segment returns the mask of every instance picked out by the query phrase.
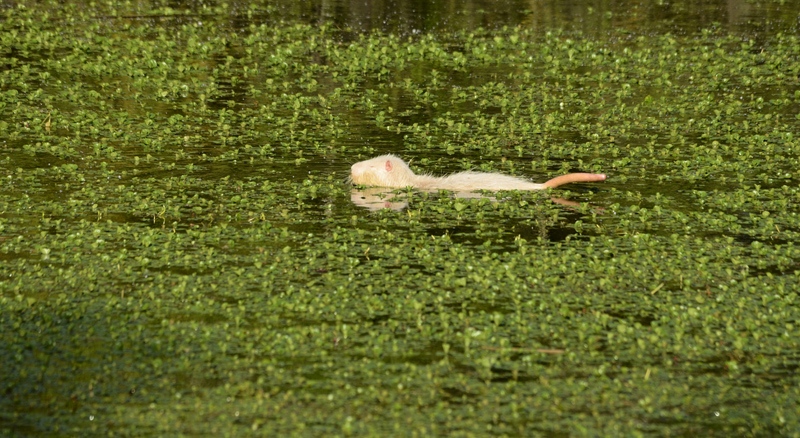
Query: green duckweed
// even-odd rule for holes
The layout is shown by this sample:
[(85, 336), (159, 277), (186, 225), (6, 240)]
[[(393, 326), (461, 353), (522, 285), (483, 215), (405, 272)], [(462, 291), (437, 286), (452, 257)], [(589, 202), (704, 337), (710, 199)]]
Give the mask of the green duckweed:
[[(799, 151), (800, 56), (795, 7), (778, 2), (746, 3), (771, 29), (738, 21), (697, 25), (720, 13), (709, 4), (583, 7), (569, 20), (550, 4), (500, 5), (456, 15), (435, 1), (427, 12), (348, 22), (329, 9), (268, 3), (189, 4), (181, 2), (73, 4), (23, 2), (0, 11), (0, 370), (0, 433), (10, 436), (481, 436), (664, 436), (798, 436), (800, 426), (798, 292), (800, 273)], [(578, 184), (543, 193), (502, 193), (475, 199), (405, 190), (395, 193), (404, 208), (371, 212), (352, 202), (347, 177), (351, 163), (390, 151), (404, 156), (414, 170), (442, 174), (465, 170), (501, 172), (541, 181), (572, 171), (605, 172), (610, 178), (602, 184)]]

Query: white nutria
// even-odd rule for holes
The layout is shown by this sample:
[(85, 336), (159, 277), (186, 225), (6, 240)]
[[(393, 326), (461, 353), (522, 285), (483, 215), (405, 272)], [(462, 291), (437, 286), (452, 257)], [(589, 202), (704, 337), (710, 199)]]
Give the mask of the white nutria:
[(416, 175), (403, 160), (396, 156), (389, 154), (352, 164), (350, 178), (353, 184), (378, 187), (399, 188), (411, 187), (423, 190), (436, 190), (441, 189), (453, 191), (464, 191), (487, 190), (491, 191), (506, 190), (540, 190), (557, 187), (564, 184), (575, 182), (597, 182), (606, 180), (606, 174), (572, 173), (556, 177), (540, 184), (531, 182), (523, 179), (497, 173), (474, 172), (470, 171), (456, 173), (445, 177), (437, 177), (429, 175)]

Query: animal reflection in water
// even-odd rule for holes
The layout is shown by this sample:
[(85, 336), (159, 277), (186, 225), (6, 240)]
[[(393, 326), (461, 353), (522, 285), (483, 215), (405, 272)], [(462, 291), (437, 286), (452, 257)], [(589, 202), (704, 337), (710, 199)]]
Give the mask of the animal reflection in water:
[[(406, 208), (409, 204), (406, 193), (397, 193), (394, 190), (381, 187), (373, 187), (369, 188), (361, 189), (354, 188), (351, 192), (351, 201), (358, 206), (373, 211), (378, 211), (384, 209), (388, 209), (396, 211), (400, 211)], [(476, 192), (453, 192), (454, 197), (459, 198), (468, 198), (473, 199), (486, 198), (494, 202), (498, 201), (495, 197), (490, 195), (486, 195)], [(560, 198), (550, 198), (551, 201), (557, 204), (573, 207), (579, 207), (581, 203)]]
[(405, 194), (399, 194), (395, 193), (390, 189), (379, 187), (370, 187), (372, 188), (360, 189), (354, 188), (351, 192), (351, 201), (358, 206), (369, 209), (371, 211), (376, 211), (384, 209), (389, 209), (397, 211), (401, 211), (408, 206), (408, 201)]

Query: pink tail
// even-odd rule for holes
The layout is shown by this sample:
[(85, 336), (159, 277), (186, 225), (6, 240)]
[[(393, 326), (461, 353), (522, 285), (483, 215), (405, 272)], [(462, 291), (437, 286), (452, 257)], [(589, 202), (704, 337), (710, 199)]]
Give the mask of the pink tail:
[(568, 183), (579, 182), (597, 182), (606, 180), (606, 174), (578, 173), (569, 173), (571, 174), (562, 175), (549, 180), (542, 185), (548, 188), (554, 188)]

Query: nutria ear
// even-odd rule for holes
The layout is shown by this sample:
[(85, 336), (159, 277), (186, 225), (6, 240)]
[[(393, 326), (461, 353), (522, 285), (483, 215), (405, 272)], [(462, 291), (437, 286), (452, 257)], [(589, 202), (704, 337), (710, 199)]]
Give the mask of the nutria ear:
[(392, 170), (392, 165), (391, 160), (387, 160), (385, 164), (385, 168), (387, 172), (391, 172)]

